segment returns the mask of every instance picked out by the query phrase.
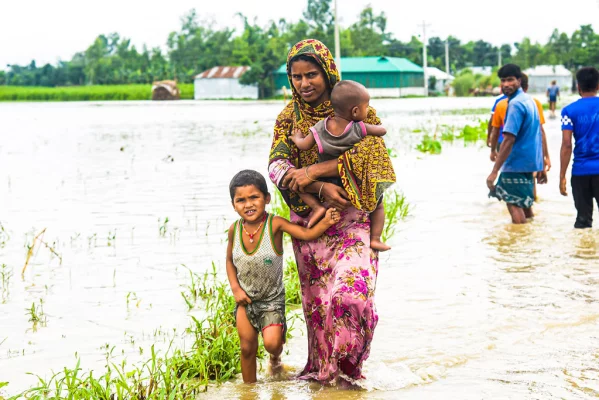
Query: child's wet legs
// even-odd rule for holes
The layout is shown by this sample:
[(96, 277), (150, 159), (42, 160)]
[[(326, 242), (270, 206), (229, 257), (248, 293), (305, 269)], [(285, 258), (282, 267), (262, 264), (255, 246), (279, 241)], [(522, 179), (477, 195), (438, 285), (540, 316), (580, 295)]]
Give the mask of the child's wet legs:
[(241, 370), (244, 383), (256, 383), (256, 355), (258, 347), (258, 333), (248, 320), (245, 307), (240, 306), (237, 310), (236, 319), (237, 328), (240, 340), (241, 356)]
[(262, 332), (265, 350), (270, 354), (270, 362), (271, 372), (275, 374), (280, 372), (282, 366), (280, 356), (283, 350), (284, 338), (284, 331), (282, 325), (271, 325), (265, 328), (264, 328)]
[(370, 246), (373, 250), (384, 251), (391, 249), (392, 248), (381, 241), (381, 235), (384, 229), (385, 217), (383, 202), (381, 201), (377, 206), (375, 210), (370, 214), (371, 232), (371, 241)]

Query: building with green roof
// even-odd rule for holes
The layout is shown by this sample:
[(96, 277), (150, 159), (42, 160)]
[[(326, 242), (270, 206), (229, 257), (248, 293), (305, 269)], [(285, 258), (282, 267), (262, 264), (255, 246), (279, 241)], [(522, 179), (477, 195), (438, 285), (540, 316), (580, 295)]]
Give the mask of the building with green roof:
[[(342, 79), (358, 81), (368, 88), (372, 97), (400, 97), (408, 95), (424, 95), (424, 73), (423, 68), (404, 58), (392, 57), (341, 57), (341, 63)], [(282, 87), (290, 88), (285, 63), (274, 74), (275, 87), (282, 89)]]

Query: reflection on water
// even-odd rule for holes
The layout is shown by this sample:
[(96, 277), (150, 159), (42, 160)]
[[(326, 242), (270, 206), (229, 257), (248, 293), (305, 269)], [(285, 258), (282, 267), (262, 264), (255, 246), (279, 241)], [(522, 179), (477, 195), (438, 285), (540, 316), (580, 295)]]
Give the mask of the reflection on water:
[[(189, 311), (180, 294), (189, 283), (189, 268), (196, 272), (206, 271), (214, 261), (224, 280), (225, 229), (235, 220), (226, 186), (231, 176), (241, 168), (253, 168), (265, 173), (272, 126), (282, 103), (220, 102), (134, 103), (0, 104), (3, 126), (0, 143), (0, 221), (10, 238), (0, 237), (0, 266), (6, 264), (0, 306), (0, 381), (8, 381), (10, 394), (36, 382), (27, 372), (47, 376), (64, 366), (75, 367), (75, 353), (82, 359), (82, 368), (101, 370), (107, 360), (146, 360), (150, 344), (164, 351), (172, 338), (179, 347), (191, 347), (182, 334), (191, 315), (201, 316), (202, 309)], [(307, 351), (305, 334), (297, 328), (282, 357), (288, 369), (287, 379), (271, 379), (262, 368), (259, 385), (245, 386), (240, 379), (207, 389), (210, 397), (229, 399), (375, 399), (586, 398), (599, 396), (599, 294), (598, 229), (575, 231), (573, 201), (558, 194), (556, 170), (551, 172), (549, 185), (539, 186), (535, 217), (528, 225), (512, 226), (505, 205), (486, 197), (485, 180), (491, 167), (484, 145), (444, 144), (442, 154), (428, 157), (413, 150), (424, 132), (414, 133), (415, 128), (433, 131), (438, 124), (462, 125), (480, 117), (440, 112), (454, 108), (487, 108), (489, 99), (412, 99), (408, 100), (372, 100), (389, 131), (385, 140), (394, 150), (398, 185), (413, 206), (412, 214), (390, 242), (394, 250), (382, 255), (376, 298), (380, 318), (361, 390), (331, 387), (290, 379), (304, 367)], [(63, 256), (62, 264), (43, 246), (39, 246), (22, 280), (20, 276), (28, 243), (45, 227), (44, 240)], [(47, 325), (33, 332), (26, 309), (42, 300)], [(552, 160), (559, 160), (559, 120), (550, 120), (546, 126)]]

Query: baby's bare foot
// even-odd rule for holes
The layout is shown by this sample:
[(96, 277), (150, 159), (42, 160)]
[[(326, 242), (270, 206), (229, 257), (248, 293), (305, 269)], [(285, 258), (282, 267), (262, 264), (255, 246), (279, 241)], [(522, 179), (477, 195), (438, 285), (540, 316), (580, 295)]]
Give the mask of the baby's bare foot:
[(377, 239), (371, 238), (370, 246), (373, 250), (382, 251), (387, 251), (391, 249), (391, 247), (384, 243), (379, 239)]
[(310, 228), (320, 221), (325, 215), (326, 213), (326, 209), (322, 206), (318, 206), (317, 208), (313, 208), (313, 211), (309, 221), (307, 227)]

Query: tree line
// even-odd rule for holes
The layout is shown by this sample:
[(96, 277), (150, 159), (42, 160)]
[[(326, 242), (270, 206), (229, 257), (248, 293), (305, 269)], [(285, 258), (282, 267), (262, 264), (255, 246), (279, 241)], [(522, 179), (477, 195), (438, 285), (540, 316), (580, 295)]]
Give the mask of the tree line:
[[(0, 85), (57, 87), (58, 86), (150, 83), (157, 80), (171, 79), (190, 84), (196, 74), (217, 65), (250, 65), (252, 70), (242, 76), (242, 83), (259, 85), (261, 97), (268, 97), (275, 91), (272, 73), (284, 63), (289, 46), (307, 37), (321, 40), (333, 50), (334, 33), (332, 0), (308, 0), (302, 19), (297, 22), (281, 19), (262, 26), (240, 14), (236, 15), (243, 23), (243, 29), (239, 34), (230, 28), (216, 29), (214, 21), (202, 20), (194, 9), (182, 17), (180, 30), (168, 35), (165, 51), (158, 47), (150, 49), (144, 45), (140, 51), (128, 38), (123, 38), (117, 33), (98, 36), (86, 50), (76, 53), (70, 60), (39, 66), (33, 61), (28, 65), (10, 65), (9, 71), (0, 71)], [(583, 25), (571, 35), (554, 30), (546, 44), (534, 43), (528, 38), (523, 38), (520, 42), (495, 46), (483, 40), (464, 42), (452, 36), (446, 38), (432, 37), (428, 40), (428, 65), (445, 70), (445, 42), (449, 47), (451, 72), (471, 66), (496, 66), (500, 55), (503, 63), (514, 62), (525, 68), (543, 64), (562, 65), (573, 71), (581, 65), (599, 65), (599, 34), (594, 32), (591, 25)], [(404, 57), (422, 66), (422, 41), (415, 35), (407, 42), (399, 41), (389, 32), (385, 12), (377, 12), (367, 5), (349, 27), (340, 28), (341, 56), (383, 56)]]

